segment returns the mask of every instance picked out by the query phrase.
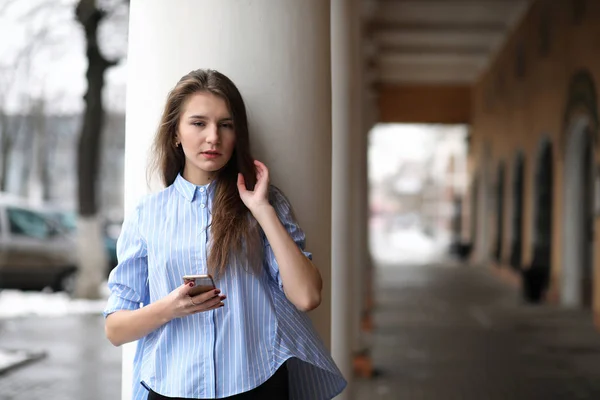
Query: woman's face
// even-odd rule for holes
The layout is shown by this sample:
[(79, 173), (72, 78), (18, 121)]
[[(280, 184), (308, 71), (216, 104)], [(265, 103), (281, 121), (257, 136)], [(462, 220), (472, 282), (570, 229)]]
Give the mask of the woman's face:
[(180, 142), (186, 158), (184, 172), (188, 177), (204, 182), (193, 182), (199, 184), (203, 184), (215, 175), (217, 171), (224, 167), (231, 158), (235, 145), (235, 132), (232, 118), (226, 103), (222, 98), (208, 92), (199, 92), (190, 96), (185, 103), (182, 114), (180, 118), (176, 140)]

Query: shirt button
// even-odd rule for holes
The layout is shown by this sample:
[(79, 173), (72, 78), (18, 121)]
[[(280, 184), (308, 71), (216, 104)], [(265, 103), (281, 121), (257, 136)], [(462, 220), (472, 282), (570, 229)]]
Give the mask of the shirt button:
[(205, 190), (205, 188), (201, 188), (199, 189), (202, 194)]
[(203, 203), (199, 206), (201, 206), (201, 208), (205, 208), (205, 204)]

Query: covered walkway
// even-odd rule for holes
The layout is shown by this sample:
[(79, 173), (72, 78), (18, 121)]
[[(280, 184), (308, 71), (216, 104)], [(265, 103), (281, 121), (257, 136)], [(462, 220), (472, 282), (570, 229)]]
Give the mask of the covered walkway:
[(600, 399), (600, 336), (594, 328), (589, 310), (562, 310), (553, 305), (533, 306), (523, 304), (516, 288), (494, 275), (489, 267), (443, 263), (435, 265), (413, 266), (389, 266), (376, 269), (376, 305), (374, 311), (374, 330), (372, 340), (372, 356), (377, 377), (357, 382), (358, 399), (380, 400), (389, 399), (461, 399), (465, 400), (548, 399)]
[[(593, 315), (600, 324), (600, 259), (594, 249), (600, 246), (600, 201), (600, 152), (597, 145), (599, 121), (596, 89), (600, 68), (596, 41), (600, 31), (600, 2), (588, 0), (429, 0), (293, 0), (240, 2), (206, 1), (199, 24), (194, 0), (181, 0), (176, 8), (167, 2), (131, 1), (128, 64), (127, 123), (125, 169), (125, 215), (131, 212), (139, 199), (157, 188), (146, 185), (146, 157), (157, 122), (147, 114), (159, 115), (166, 93), (181, 75), (201, 66), (221, 70), (236, 82), (248, 103), (256, 157), (269, 166), (273, 180), (290, 198), (324, 282), (322, 306), (309, 315), (350, 385), (338, 400), (354, 400), (360, 391), (362, 398), (435, 399), (593, 398), (600, 386), (593, 373), (599, 360), (600, 338), (592, 327)], [(465, 180), (450, 191), (456, 216), (453, 249), (464, 249), (465, 259), (481, 267), (447, 266), (378, 269), (378, 286), (373, 289), (367, 231), (373, 211), (369, 202), (368, 133), (377, 123), (468, 124)], [(539, 308), (521, 304), (519, 291), (493, 278), (489, 271), (504, 271), (524, 280)], [(126, 345), (123, 360), (123, 400), (130, 398), (134, 346)], [(371, 381), (353, 385), (354, 375), (369, 375), (371, 362), (383, 374)], [(368, 325), (373, 310), (374, 336), (370, 338), (359, 327)], [(378, 303), (369, 309), (372, 290)], [(574, 310), (558, 311), (559, 303)]]

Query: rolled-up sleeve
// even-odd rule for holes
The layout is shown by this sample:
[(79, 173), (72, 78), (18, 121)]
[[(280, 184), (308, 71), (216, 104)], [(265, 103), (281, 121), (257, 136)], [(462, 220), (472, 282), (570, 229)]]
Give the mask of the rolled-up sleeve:
[(139, 214), (140, 212), (139, 207), (129, 217), (125, 219), (122, 230), (117, 242), (117, 252), (118, 264), (112, 271), (109, 276), (108, 283), (110, 294), (108, 301), (103, 313), (105, 317), (119, 310), (134, 310), (140, 308), (140, 303), (147, 301), (148, 287), (148, 278), (147, 247), (145, 242), (140, 234), (139, 221)]
[[(306, 257), (312, 260), (312, 253), (305, 250), (306, 237), (295, 218), (290, 202), (278, 188), (272, 186), (270, 192), (270, 202), (274, 208), (277, 214), (279, 219), (291, 237)], [(265, 235), (263, 238), (265, 245), (265, 265), (270, 276), (277, 284), (282, 291), (283, 289), (283, 283), (280, 276), (279, 266), (274, 253)]]

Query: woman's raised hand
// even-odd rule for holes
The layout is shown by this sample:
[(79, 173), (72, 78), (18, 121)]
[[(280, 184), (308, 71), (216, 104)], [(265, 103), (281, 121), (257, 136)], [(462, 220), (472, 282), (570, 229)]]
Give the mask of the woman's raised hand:
[(238, 175), (237, 185), (240, 196), (243, 202), (250, 211), (254, 214), (259, 209), (264, 206), (270, 206), (268, 198), (268, 193), (270, 181), (268, 168), (261, 162), (255, 159), (254, 163), (256, 168), (256, 184), (253, 191), (246, 188), (244, 177), (240, 172)]

